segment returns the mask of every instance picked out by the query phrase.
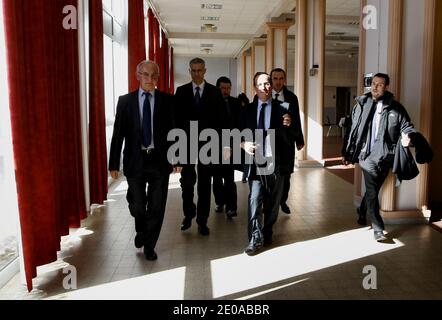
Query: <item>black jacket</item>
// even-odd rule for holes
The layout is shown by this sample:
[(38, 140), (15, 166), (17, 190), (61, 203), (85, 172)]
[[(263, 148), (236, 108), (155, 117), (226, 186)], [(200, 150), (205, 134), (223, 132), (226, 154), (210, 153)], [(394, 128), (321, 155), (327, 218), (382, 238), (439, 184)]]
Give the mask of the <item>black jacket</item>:
[[(291, 125), (292, 130), (290, 135), (292, 139), (291, 143), (282, 151), (282, 156), (288, 159), (285, 161), (281, 168), (281, 174), (289, 174), (293, 172), (294, 165), (295, 159), (295, 145), (300, 146), (305, 144), (302, 128), (300, 116), (299, 106), (299, 102), (297, 96), (293, 92), (289, 91), (285, 85), (283, 88), (284, 102), (287, 102), (289, 104), (288, 111), (292, 118)], [(253, 101), (256, 102), (258, 98), (257, 98), (256, 94)]]
[(374, 101), (370, 92), (356, 99), (357, 103), (354, 107), (352, 112), (351, 119), (352, 123), (350, 132), (343, 149), (343, 157), (348, 161), (352, 163), (360, 163), (361, 167), (374, 174), (382, 170), (388, 170), (393, 167), (394, 157), (397, 143), (402, 133), (409, 133), (416, 132), (405, 109), (400, 103), (395, 100), (393, 95), (387, 91), (383, 98), (383, 108), (379, 125), (377, 141), (372, 150), (368, 151), (367, 147), (370, 137), (370, 129), (374, 113)]
[[(109, 163), (109, 170), (120, 170), (120, 157), (123, 141), (125, 145), (123, 153), (123, 170), (126, 177), (135, 178), (143, 174), (143, 163), (141, 145), (141, 130), (140, 113), (138, 97), (138, 90), (119, 97), (110, 150)], [(170, 130), (174, 128), (173, 105), (173, 96), (155, 89), (155, 105), (154, 107), (153, 134), (155, 150), (155, 157), (159, 170), (168, 174), (172, 171), (172, 167), (167, 158), (167, 152), (172, 142), (167, 142), (167, 136)]]
[[(287, 168), (290, 159), (285, 156), (283, 151), (287, 149), (293, 142), (294, 136), (294, 130), (292, 126), (288, 127), (283, 125), (283, 115), (287, 113), (287, 111), (277, 100), (272, 100), (272, 104), (270, 128), (275, 130), (275, 149), (273, 153), (275, 169), (275, 174), (282, 174), (281, 169)], [(257, 100), (247, 106), (242, 114), (240, 130), (248, 129), (252, 130), (254, 138), (257, 127), (257, 116), (258, 104)], [(252, 164), (248, 177), (250, 179), (256, 178), (254, 167)]]
[(399, 140), (397, 144), (394, 161), (393, 168), (393, 173), (396, 174), (397, 180), (397, 186), (404, 180), (411, 180), (415, 178), (419, 173), (418, 166), (417, 168), (416, 160), (419, 164), (430, 163), (433, 158), (433, 152), (430, 145), (426, 139), (421, 133), (417, 132), (410, 133), (411, 146), (415, 147), (416, 161), (415, 160), (412, 155), (409, 148), (404, 148)]
[(293, 172), (294, 165), (295, 159), (295, 144), (298, 146), (305, 144), (304, 139), (301, 122), (299, 108), (299, 104), (297, 96), (292, 92), (288, 90), (285, 85), (283, 88), (284, 101), (289, 103), (289, 112), (291, 116), (292, 120), (291, 126), (293, 129), (293, 141), (289, 145), (283, 152), (283, 156), (287, 157), (287, 161), (286, 166), (281, 167), (281, 172), (284, 174), (289, 174)]
[[(191, 141), (190, 130), (190, 121), (198, 121), (198, 134), (205, 129), (215, 129), (221, 138), (222, 129), (230, 129), (225, 104), (220, 89), (205, 81), (201, 102), (199, 107), (195, 105), (192, 82), (190, 82), (177, 88), (175, 95), (175, 114), (176, 124), (178, 128), (182, 129), (186, 132), (188, 139), (188, 150), (190, 150), (190, 143), (198, 143), (198, 149), (205, 144), (197, 141)], [(188, 164), (191, 161), (190, 156), (192, 155), (188, 154)], [(220, 155), (222, 155), (222, 148), (219, 149)]]

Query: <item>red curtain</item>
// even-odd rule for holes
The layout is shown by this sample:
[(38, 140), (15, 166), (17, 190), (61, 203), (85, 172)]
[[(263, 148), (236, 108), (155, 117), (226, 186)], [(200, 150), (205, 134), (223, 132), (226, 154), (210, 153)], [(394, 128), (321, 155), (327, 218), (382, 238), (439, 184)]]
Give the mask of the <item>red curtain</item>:
[(173, 51), (174, 53), (174, 49), (172, 46), (170, 49), (170, 74), (169, 83), (170, 81), (169, 87), (170, 91), (168, 91), (172, 94), (174, 94), (174, 56)]
[(154, 17), (153, 22), (152, 31), (150, 31), (153, 39), (153, 45), (154, 59), (152, 59), (158, 63), (158, 59), (160, 52), (160, 34), (159, 23), (155, 16), (155, 18)]
[(165, 76), (166, 78), (165, 71), (165, 42), (165, 35), (163, 31), (161, 29), (161, 34), (160, 45), (157, 52), (156, 53), (156, 62), (159, 66), (160, 70), (160, 76), (158, 84), (158, 89), (162, 91), (166, 91), (165, 84)]
[(169, 74), (170, 70), (169, 65), (169, 45), (168, 40), (165, 33), (163, 31), (162, 33), (163, 39), (162, 43), (163, 63), (164, 72), (163, 75), (163, 87), (165, 92), (169, 92)]
[(155, 59), (155, 51), (154, 36), (154, 32), (153, 32), (155, 25), (154, 20), (155, 22), (156, 18), (153, 13), (153, 12), (149, 7), (148, 14), (148, 21), (149, 41), (149, 60), (154, 61)]
[(63, 28), (63, 8), (68, 5), (77, 6), (77, 0), (3, 0), (10, 94), (10, 110), (18, 201), (26, 277), (28, 290), (32, 290), (32, 278), (36, 276), (36, 267), (57, 260), (57, 252), (60, 248), (60, 236), (69, 234), (69, 227), (80, 227), (80, 219), (86, 218), (82, 162), (78, 51), (77, 30), (67, 30)]
[(129, 60), (128, 58), (129, 87), (129, 91), (133, 91), (139, 88), (139, 83), (136, 78), (136, 67), (142, 60), (146, 60), (145, 34), (144, 23), (144, 13), (143, 0), (129, 0), (128, 3), (129, 10), (128, 17), (128, 52)]
[(89, 165), (90, 187), (90, 198), (92, 204), (102, 204), (107, 198), (108, 184), (106, 138), (106, 130), (104, 86), (104, 60), (103, 37), (103, 10), (102, 1), (89, 1), (89, 19), (90, 41), (90, 48), (89, 52), (90, 56), (89, 106)]

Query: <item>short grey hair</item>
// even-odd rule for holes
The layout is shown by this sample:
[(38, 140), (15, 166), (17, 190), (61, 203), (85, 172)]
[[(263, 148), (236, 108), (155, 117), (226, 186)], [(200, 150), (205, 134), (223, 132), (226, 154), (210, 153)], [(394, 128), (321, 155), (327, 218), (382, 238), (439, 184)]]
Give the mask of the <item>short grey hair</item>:
[(205, 66), (205, 61), (202, 59), (198, 57), (195, 58), (194, 58), (189, 62), (189, 66), (196, 64), (201, 64)]
[(142, 67), (145, 65), (153, 65), (155, 68), (159, 76), (160, 72), (160, 70), (159, 66), (156, 62), (148, 60), (143, 60), (145, 61), (141, 61), (137, 66), (136, 71), (137, 73), (141, 72)]

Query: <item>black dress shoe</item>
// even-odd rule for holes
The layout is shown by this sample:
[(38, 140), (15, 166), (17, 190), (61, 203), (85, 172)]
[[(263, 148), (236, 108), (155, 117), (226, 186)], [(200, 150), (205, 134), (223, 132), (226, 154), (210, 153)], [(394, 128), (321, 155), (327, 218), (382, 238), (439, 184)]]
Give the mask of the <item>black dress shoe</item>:
[(223, 205), (216, 205), (215, 210), (216, 213), (221, 213), (223, 210)]
[(187, 217), (185, 217), (182, 222), (181, 229), (183, 231), (189, 229), (191, 227), (192, 219)]
[(137, 233), (134, 240), (134, 244), (136, 248), (142, 248), (144, 244), (144, 238), (142, 233), (141, 232), (137, 232)]
[(247, 183), (247, 179), (242, 179), (242, 183)]
[(381, 242), (387, 240), (387, 238), (384, 234), (383, 231), (374, 231), (374, 239), (379, 242)]
[(261, 247), (261, 245), (257, 244), (249, 243), (249, 244), (244, 251), (247, 255), (252, 256), (256, 255)]
[(148, 249), (144, 251), (145, 256), (146, 260), (153, 261), (158, 259), (158, 257), (156, 253), (153, 249)]
[(207, 236), (211, 233), (210, 232), (209, 228), (205, 225), (199, 225), (198, 227), (198, 231), (201, 235), (206, 236)]
[(290, 209), (286, 203), (282, 203), (284, 204), (281, 204), (281, 209), (284, 213), (289, 214), (291, 213)]
[(232, 218), (237, 216), (237, 212), (234, 210), (230, 210), (226, 212), (226, 215), (228, 219), (232, 219)]

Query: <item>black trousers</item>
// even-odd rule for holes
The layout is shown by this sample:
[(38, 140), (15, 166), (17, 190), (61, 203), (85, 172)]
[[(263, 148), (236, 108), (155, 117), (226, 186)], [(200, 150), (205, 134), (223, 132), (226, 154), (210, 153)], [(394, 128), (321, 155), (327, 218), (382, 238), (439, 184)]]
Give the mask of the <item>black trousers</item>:
[(169, 173), (159, 170), (159, 165), (153, 158), (143, 153), (143, 175), (136, 178), (127, 178), (128, 185), (127, 200), (129, 204), (129, 210), (131, 214), (135, 219), (135, 228), (137, 233), (143, 233), (144, 244), (145, 248), (154, 249), (158, 240), (163, 222), (168, 193)]
[(286, 174), (282, 176), (283, 182), (283, 187), (281, 199), (281, 205), (286, 203), (288, 199), (288, 196), (290, 188), (290, 182), (291, 174)]
[(214, 171), (215, 170), (213, 178), (213, 191), (216, 205), (221, 206), (226, 205), (225, 211), (237, 211), (237, 188), (234, 179), (234, 170), (233, 166), (229, 165), (220, 165), (215, 167)]
[(388, 175), (389, 171), (380, 172), (376, 176), (367, 171), (362, 169), (365, 185), (366, 190), (360, 207), (360, 214), (364, 216), (368, 216), (371, 220), (373, 231), (384, 231), (384, 222), (379, 212), (380, 208), (379, 201), (379, 192), (384, 182)]
[[(182, 191), (183, 207), (184, 216), (191, 219), (196, 217), (197, 225), (206, 226), (210, 211), (212, 178), (214, 170), (214, 165), (204, 165), (200, 163), (196, 165), (198, 174), (195, 172), (195, 165), (185, 165), (181, 173), (180, 183)], [(194, 186), (197, 181), (197, 192), (198, 198), (196, 207), (194, 201)]]

